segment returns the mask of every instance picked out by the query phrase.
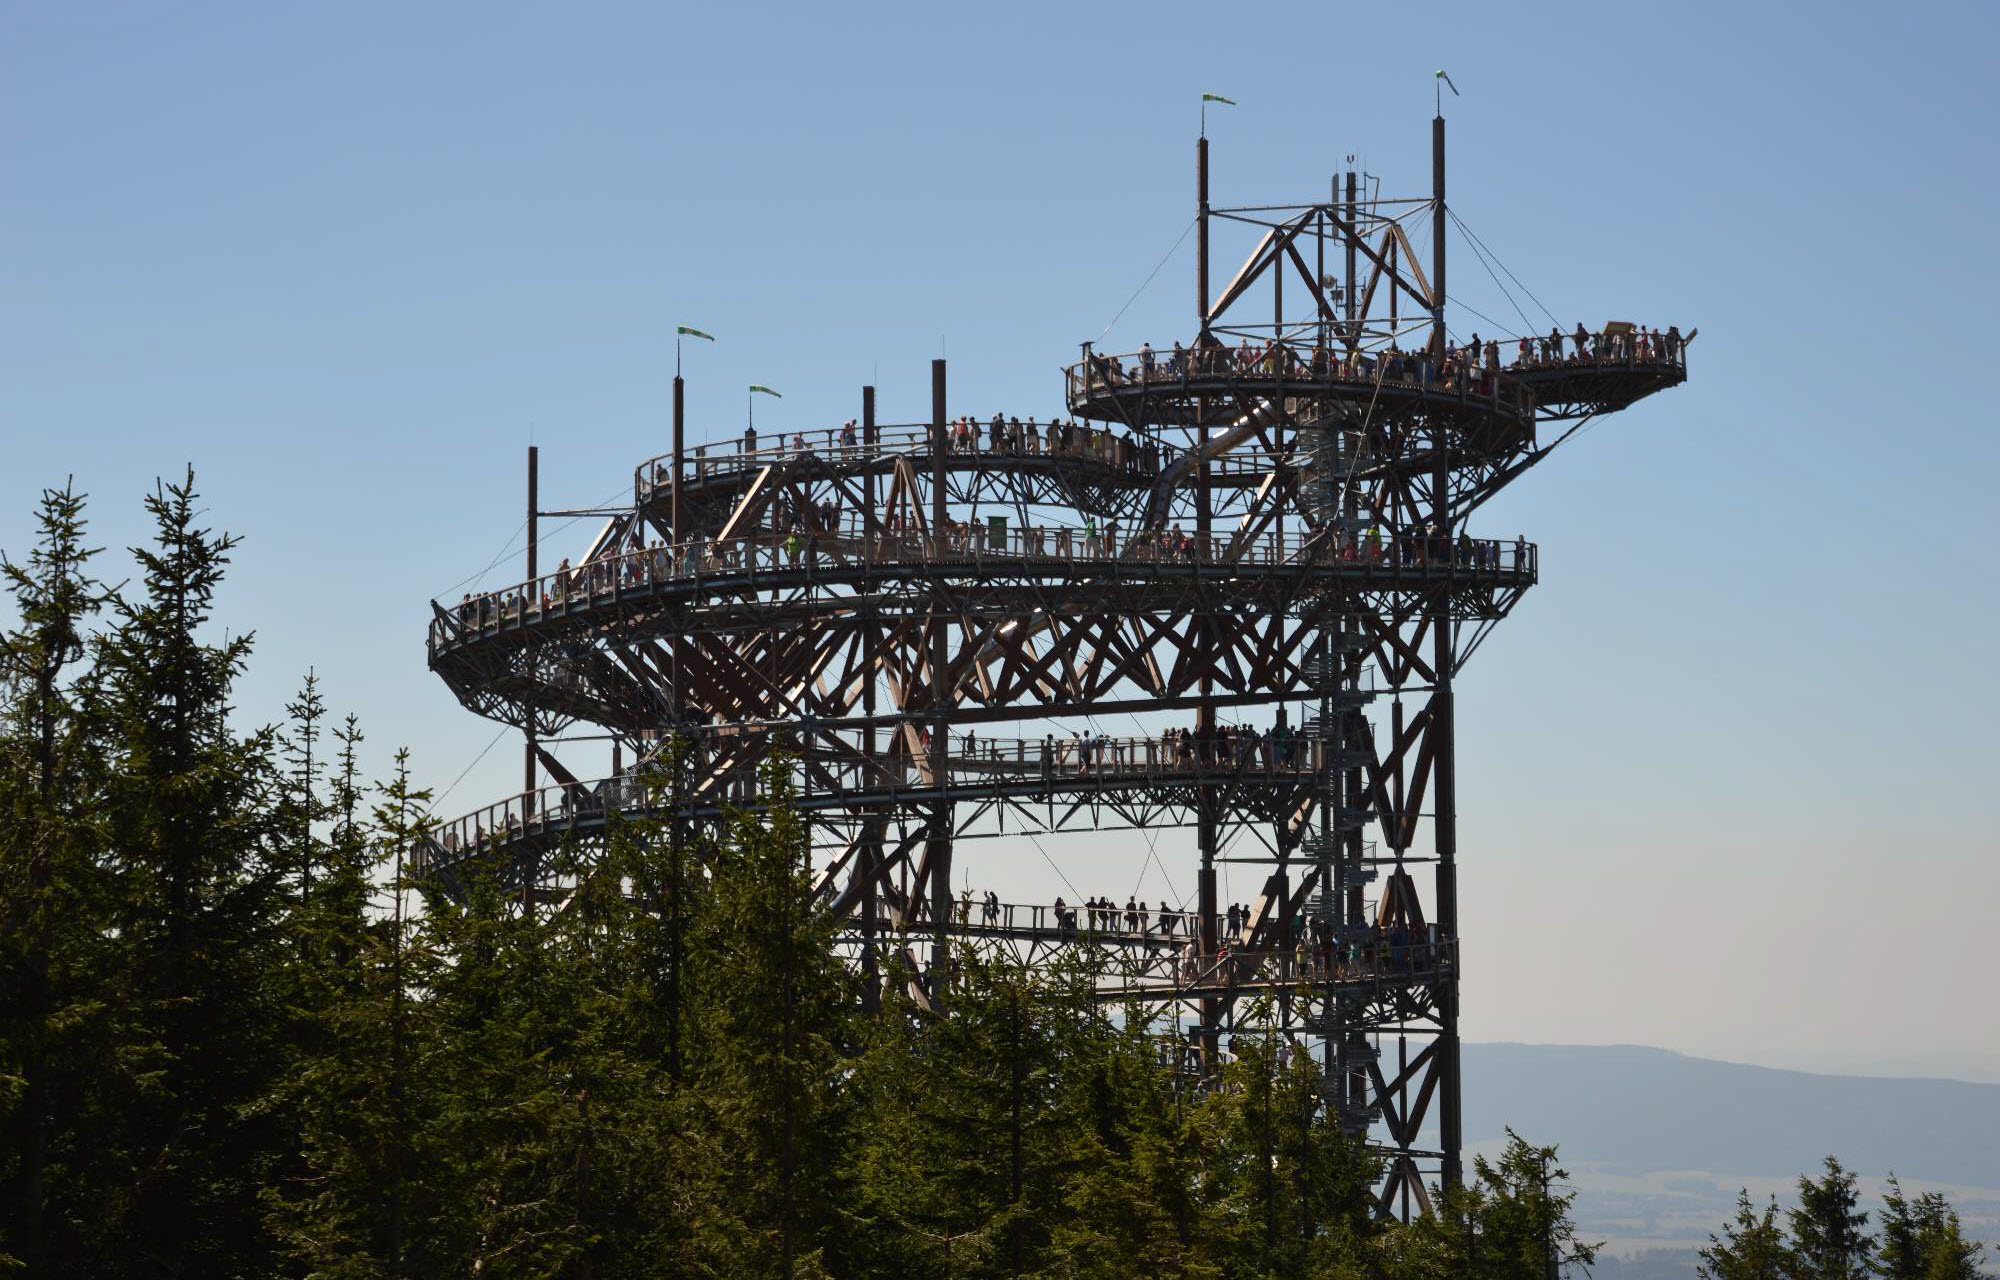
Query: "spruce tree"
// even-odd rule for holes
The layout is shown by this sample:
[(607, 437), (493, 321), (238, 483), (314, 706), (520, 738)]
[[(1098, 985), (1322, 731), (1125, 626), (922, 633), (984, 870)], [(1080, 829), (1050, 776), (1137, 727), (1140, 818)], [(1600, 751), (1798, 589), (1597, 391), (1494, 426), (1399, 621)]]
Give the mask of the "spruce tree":
[(1799, 1205), (1788, 1212), (1794, 1272), (1799, 1280), (1859, 1280), (1872, 1272), (1874, 1244), (1866, 1229), (1868, 1214), (1858, 1208), (1857, 1178), (1832, 1155), (1825, 1158), (1824, 1175), (1817, 1179), (1801, 1176), (1798, 1182)]
[(327, 802), (320, 796), (320, 778), (325, 765), (319, 749), (321, 725), (327, 711), (315, 670), (308, 670), (299, 694), (285, 706), (289, 722), (283, 740), (285, 775), (283, 822), (292, 839), (279, 847), (289, 854), (287, 869), (297, 901), (303, 902), (311, 892), (316, 867), (321, 858), (318, 824), (328, 816)]
[(1371, 1251), (1384, 1276), (1397, 1280), (1442, 1275), (1471, 1277), (1475, 1280), (1546, 1280), (1594, 1265), (1598, 1246), (1579, 1240), (1571, 1213), (1576, 1193), (1565, 1185), (1568, 1174), (1556, 1164), (1557, 1148), (1532, 1146), (1509, 1128), (1506, 1145), (1497, 1161), (1475, 1156), (1473, 1178), (1468, 1184), (1439, 1192), (1432, 1210), (1406, 1226), (1382, 1231)]
[(1882, 1217), (1878, 1271), (1887, 1280), (1978, 1280), (1985, 1275), (1980, 1266), (1984, 1245), (1965, 1239), (1958, 1214), (1943, 1194), (1931, 1191), (1909, 1199), (1893, 1174), (1889, 1176)]
[(1137, 1008), (1127, 1008), (1117, 1024), (1093, 1007), (1076, 1014), (1062, 1037), (1055, 1125), (1062, 1142), (1064, 1165), (1049, 1247), (1052, 1276), (1108, 1277), (1136, 1274), (1197, 1277), (1221, 1274), (1212, 1262), (1200, 1171), (1208, 1165), (1201, 1132), (1190, 1109), (1178, 1104), (1173, 1077), (1161, 1064), (1158, 1048)]
[(202, 528), (191, 471), (181, 483), (160, 486), (145, 502), (156, 528), (154, 545), (133, 549), (143, 573), (138, 594), (118, 602), (115, 628), (101, 641), (95, 708), (104, 737), (98, 781), (109, 866), (118, 883), (113, 917), (122, 960), (107, 997), (117, 1007), (119, 1046), (116, 1107), (97, 1143), (102, 1162), (93, 1274), (245, 1274), (269, 1270), (269, 1239), (260, 1226), (259, 1189), (279, 1140), (256, 1104), (279, 1073), (285, 1056), (270, 976), (278, 967), (280, 893), (277, 742), (269, 729), (238, 735), (230, 723), (232, 689), (251, 649), (248, 635), (209, 637), (211, 615), (235, 539)]
[(410, 995), (425, 988), (437, 958), (411, 949), (398, 909), (397, 860), (417, 837), (425, 795), (410, 784), (407, 752), (397, 752), (394, 771), (368, 821), (361, 819), (354, 756), (360, 736), (351, 716), (335, 737), (341, 744), (331, 809), (335, 817), (320, 868), (298, 922), (299, 1045), (295, 1065), (274, 1092), (274, 1106), (295, 1119), (298, 1170), (274, 1181), (264, 1195), (270, 1227), (294, 1262), (318, 1277), (408, 1276), (419, 1272), (408, 1241), (426, 1234), (420, 1219), (426, 1183), (424, 1127), (427, 1093), (416, 1064), (439, 1047), (425, 1032), (424, 1004)]
[(857, 1117), (851, 1181), (862, 1190), (848, 1259), (879, 1274), (941, 1270), (948, 1249), (954, 1276), (1015, 1276), (1035, 1273), (1044, 1256), (1055, 1185), (1054, 1082), (1060, 1063), (1057, 1047), (1060, 995), (1004, 956), (986, 956), (968, 948), (956, 955), (948, 983), (935, 994), (943, 1016), (911, 1001), (905, 984), (892, 984), (852, 1076)]
[(1237, 1020), (1232, 1055), (1221, 1084), (1201, 1105), (1202, 1123), (1206, 1136), (1197, 1176), (1208, 1188), (1208, 1224), (1204, 1233), (1226, 1274), (1249, 1276), (1343, 1275), (1362, 1267), (1365, 1248), (1378, 1230), (1373, 1189), (1381, 1168), (1360, 1141), (1344, 1133), (1322, 1101), (1323, 1082), (1318, 1063), (1305, 1053), (1292, 1054), (1280, 1034), (1273, 1004), (1268, 998), (1251, 1004)]
[(729, 1154), (711, 1176), (699, 1225), (715, 1254), (734, 1257), (739, 1274), (789, 1277), (822, 1274), (824, 1252), (838, 1245), (846, 1124), (843, 1085), (859, 991), (832, 950), (838, 924), (812, 894), (806, 825), (791, 805), (791, 783), (783, 759), (775, 759), (763, 774), (767, 812), (735, 815), (713, 865), (708, 908), (690, 934), (689, 953), (700, 957), (705, 977), (689, 1012), (689, 1085), (699, 1091), (699, 1123)]
[(80, 1257), (75, 1227), (87, 1220), (89, 1189), (60, 1173), (51, 1186), (51, 1165), (68, 1170), (70, 1147), (82, 1137), (66, 1126), (82, 1115), (105, 1062), (100, 984), (111, 958), (105, 934), (109, 888), (102, 874), (91, 765), (96, 745), (77, 685), (91, 620), (112, 597), (92, 575), (82, 496), (68, 486), (43, 492), (36, 516), (38, 536), (25, 565), (0, 558), (0, 567), (18, 614), (18, 625), (0, 639), (0, 1188), (0, 1267), (17, 1260), (33, 1275), (72, 1270)]
[(1778, 1211), (1774, 1198), (1760, 1212), (1756, 1209), (1746, 1189), (1740, 1189), (1734, 1222), (1724, 1225), (1721, 1236), (1711, 1235), (1709, 1245), (1699, 1251), (1698, 1274), (1708, 1280), (1785, 1280), (1792, 1272), (1793, 1261), (1777, 1218)]
[(1486, 1268), (1485, 1274), (1512, 1280), (1553, 1280), (1574, 1265), (1591, 1266), (1598, 1247), (1578, 1240), (1571, 1215), (1576, 1193), (1565, 1185), (1569, 1174), (1556, 1164), (1557, 1147), (1534, 1147), (1509, 1129), (1505, 1146), (1497, 1162), (1475, 1156), (1475, 1177), (1481, 1189), (1481, 1210), (1475, 1236), (1482, 1250), (1478, 1264)]

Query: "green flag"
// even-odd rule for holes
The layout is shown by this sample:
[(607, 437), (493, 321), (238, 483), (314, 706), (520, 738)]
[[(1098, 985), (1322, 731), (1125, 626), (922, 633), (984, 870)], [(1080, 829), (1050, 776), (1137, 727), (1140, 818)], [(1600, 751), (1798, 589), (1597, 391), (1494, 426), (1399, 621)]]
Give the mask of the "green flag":
[(1205, 92), (1202, 96), (1202, 102), (1215, 102), (1227, 105), (1237, 105), (1234, 100), (1215, 94)]
[(781, 394), (766, 386), (759, 384), (752, 384), (749, 388), (750, 393), (762, 393), (778, 398), (782, 398)]
[(712, 335), (688, 326), (677, 326), (677, 334), (695, 337), (710, 341), (715, 341)]

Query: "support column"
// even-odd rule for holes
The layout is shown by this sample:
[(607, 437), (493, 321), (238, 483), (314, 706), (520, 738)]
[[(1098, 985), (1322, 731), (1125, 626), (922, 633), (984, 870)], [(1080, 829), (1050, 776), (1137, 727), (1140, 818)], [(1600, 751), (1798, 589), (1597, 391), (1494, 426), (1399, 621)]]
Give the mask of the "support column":
[[(1441, 595), (1433, 609), (1432, 624), (1436, 684), (1433, 696), (1435, 747), (1434, 760), (1437, 926), (1446, 945), (1458, 944), (1458, 917), (1456, 901), (1455, 729), (1452, 686), (1455, 657), (1448, 598)], [(1458, 970), (1456, 955), (1448, 976), (1440, 982), (1439, 1094), (1443, 1181), (1447, 1187), (1462, 1185), (1462, 1127), (1458, 1014)], [(1433, 119), (1433, 286), (1434, 354), (1441, 361), (1445, 344), (1446, 252), (1445, 122), (1440, 114)], [(1454, 533), (1448, 440), (1438, 427), (1432, 519), (1448, 544)]]
[(1445, 179), (1445, 122), (1441, 115), (1433, 119), (1433, 251), (1432, 302), (1433, 331), (1431, 348), (1433, 359), (1441, 363), (1447, 341), (1444, 316), (1446, 295), (1446, 231), (1447, 215)]
[(683, 527), (681, 511), (681, 492), (683, 480), (685, 456), (684, 425), (684, 379), (677, 373), (673, 383), (672, 470), (670, 481), (669, 524), (673, 538), (677, 542), (684, 540), (686, 535)]
[[(1204, 957), (1213, 957), (1218, 953), (1220, 904), (1218, 900), (1215, 861), (1219, 851), (1219, 819), (1214, 789), (1197, 787), (1199, 872), (1198, 893)], [(1198, 704), (1195, 748), (1198, 758), (1214, 748), (1215, 709), (1210, 665), (1213, 661), (1212, 632), (1206, 619), (1195, 620), (1196, 660), (1201, 664), (1200, 699)], [(1206, 446), (1209, 441), (1208, 404), (1204, 398), (1198, 407), (1196, 494), (1196, 543), (1199, 556), (1208, 554), (1213, 522), (1211, 475)], [(1210, 998), (1203, 1001), (1201, 1038), (1205, 1069), (1213, 1070), (1219, 1063), (1220, 1026), (1226, 1004), (1221, 999)], [(1206, 207), (1206, 140), (1201, 143), (1204, 226)], [(1203, 337), (1207, 336), (1207, 312), (1203, 302)]]
[[(687, 536), (683, 523), (681, 497), (685, 466), (685, 419), (684, 378), (677, 372), (673, 381), (672, 420), (672, 467), (670, 482), (668, 522), (672, 543), (685, 543)], [(682, 652), (685, 641), (682, 635), (672, 635), (668, 637), (673, 722), (677, 731), (686, 724), (687, 719), (682, 668)], [(683, 561), (685, 552), (671, 548), (667, 554), (670, 561)]]
[[(937, 586), (933, 586), (929, 614), (932, 711), (929, 765), (939, 798), (933, 804), (926, 841), (934, 934), (931, 967), (938, 983), (943, 981), (948, 958), (948, 931), (951, 911), (952, 807), (946, 799), (948, 734), (950, 726), (951, 694), (947, 673), (947, 617)], [(946, 401), (946, 361), (939, 359), (932, 361), (932, 415), (930, 433), (932, 496), (930, 526), (932, 556), (941, 555), (945, 544), (947, 458)]]
[[(528, 590), (533, 593), (538, 576), (538, 447), (530, 444), (527, 450), (526, 575)], [(537, 780), (537, 739), (530, 713), (524, 732), (523, 814), (532, 813)]]
[[(863, 843), (857, 853), (856, 874), (863, 889), (860, 904), (862, 942), (863, 1001), (871, 1012), (880, 1007), (881, 979), (877, 939), (880, 923), (880, 843), (882, 820), (871, 815), (862, 818)], [(876, 725), (878, 671), (875, 658), (881, 636), (870, 605), (862, 634), (864, 670), (861, 706), (868, 725), (862, 731), (863, 758), (870, 769), (878, 768)], [(864, 556), (873, 555), (878, 533), (875, 478), (871, 459), (863, 463), (863, 530)], [(862, 387), (860, 446), (866, 459), (871, 452), (875, 435), (876, 390), (872, 385)]]
[[(1358, 338), (1355, 322), (1357, 313), (1357, 242), (1355, 234), (1345, 234), (1344, 316), (1346, 341), (1353, 344)], [(1347, 226), (1358, 230), (1357, 175), (1352, 169), (1345, 174), (1345, 205), (1344, 216)]]
[(1205, 346), (1209, 337), (1209, 243), (1208, 144), (1204, 134), (1197, 142), (1197, 315), (1199, 330), (1198, 345)]

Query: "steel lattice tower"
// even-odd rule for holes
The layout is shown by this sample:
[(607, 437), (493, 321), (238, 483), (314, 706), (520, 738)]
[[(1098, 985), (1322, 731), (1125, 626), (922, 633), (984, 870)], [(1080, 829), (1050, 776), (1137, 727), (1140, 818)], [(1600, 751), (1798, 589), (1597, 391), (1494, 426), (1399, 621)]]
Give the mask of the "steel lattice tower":
[[(970, 443), (948, 409), (944, 362), (934, 362), (930, 423), (879, 425), (871, 387), (851, 428), (688, 450), (677, 375), (672, 452), (640, 464), (632, 494), (573, 565), (538, 574), (532, 449), (528, 581), (432, 611), (429, 663), (467, 707), (525, 732), (526, 791), (433, 830), (421, 865), (451, 887), (471, 860), (489, 863), (532, 909), (560, 909), (578, 861), (621, 818), (664, 812), (674, 833), (717, 823), (726, 806), (756, 806), (756, 772), (782, 744), (826, 864), (818, 885), (850, 925), (843, 944), (874, 990), (893, 979), (929, 1000), (955, 946), (999, 949), (1035, 966), (1074, 946), (1105, 954), (1098, 995), (1152, 1021), (1195, 1087), (1214, 1073), (1247, 1001), (1269, 997), (1286, 1043), (1321, 1063), (1326, 1107), (1385, 1156), (1382, 1209), (1406, 1215), (1429, 1204), (1427, 1184), (1460, 1180), (1456, 774), (1453, 685), (1468, 658), (1538, 577), (1534, 545), (1471, 536), (1478, 508), (1592, 419), (1684, 381), (1686, 338), (1615, 324), (1465, 353), (1447, 330), (1444, 120), (1434, 119), (1432, 194), (1400, 201), (1366, 193), (1352, 171), (1320, 203), (1211, 209), (1206, 138), (1197, 143), (1197, 324), (1188, 345), (1111, 357), (1086, 346), (1065, 374), (1068, 429), (982, 419)], [(1188, 910), (1133, 919), (1073, 905), (953, 903), (953, 858), (977, 840), (1116, 829), (1192, 829), (1196, 874)], [(617, 744), (612, 778), (580, 780), (548, 748), (577, 724), (600, 726)], [(1252, 227), (1262, 238), (1228, 286), (1211, 294), (1209, 235), (1214, 222)], [(1262, 889), (1239, 917), (1218, 901), (1217, 862), (1258, 865)], [(1048, 731), (1130, 713), (1145, 734), (1088, 748)], [(1185, 742), (1159, 735), (1167, 715), (1194, 722)], [(1410, 228), (1430, 225), (1427, 260)], [(1268, 288), (1268, 319), (1248, 312)]]

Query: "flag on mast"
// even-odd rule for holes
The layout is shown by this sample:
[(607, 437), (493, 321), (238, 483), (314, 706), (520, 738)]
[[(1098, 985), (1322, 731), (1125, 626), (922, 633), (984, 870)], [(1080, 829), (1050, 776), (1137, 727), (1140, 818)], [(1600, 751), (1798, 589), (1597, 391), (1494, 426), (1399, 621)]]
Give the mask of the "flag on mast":
[(685, 336), (693, 336), (707, 341), (714, 342), (713, 336), (693, 327), (683, 325), (676, 328), (676, 379), (681, 376), (681, 339)]
[(769, 387), (759, 384), (752, 384), (749, 388), (750, 393), (761, 393), (773, 396), (773, 397), (782, 398), (781, 394)]
[(1204, 93), (1201, 96), (1201, 134), (1205, 139), (1205, 122), (1207, 105), (1211, 102), (1232, 106), (1237, 105), (1234, 100), (1218, 94)]

